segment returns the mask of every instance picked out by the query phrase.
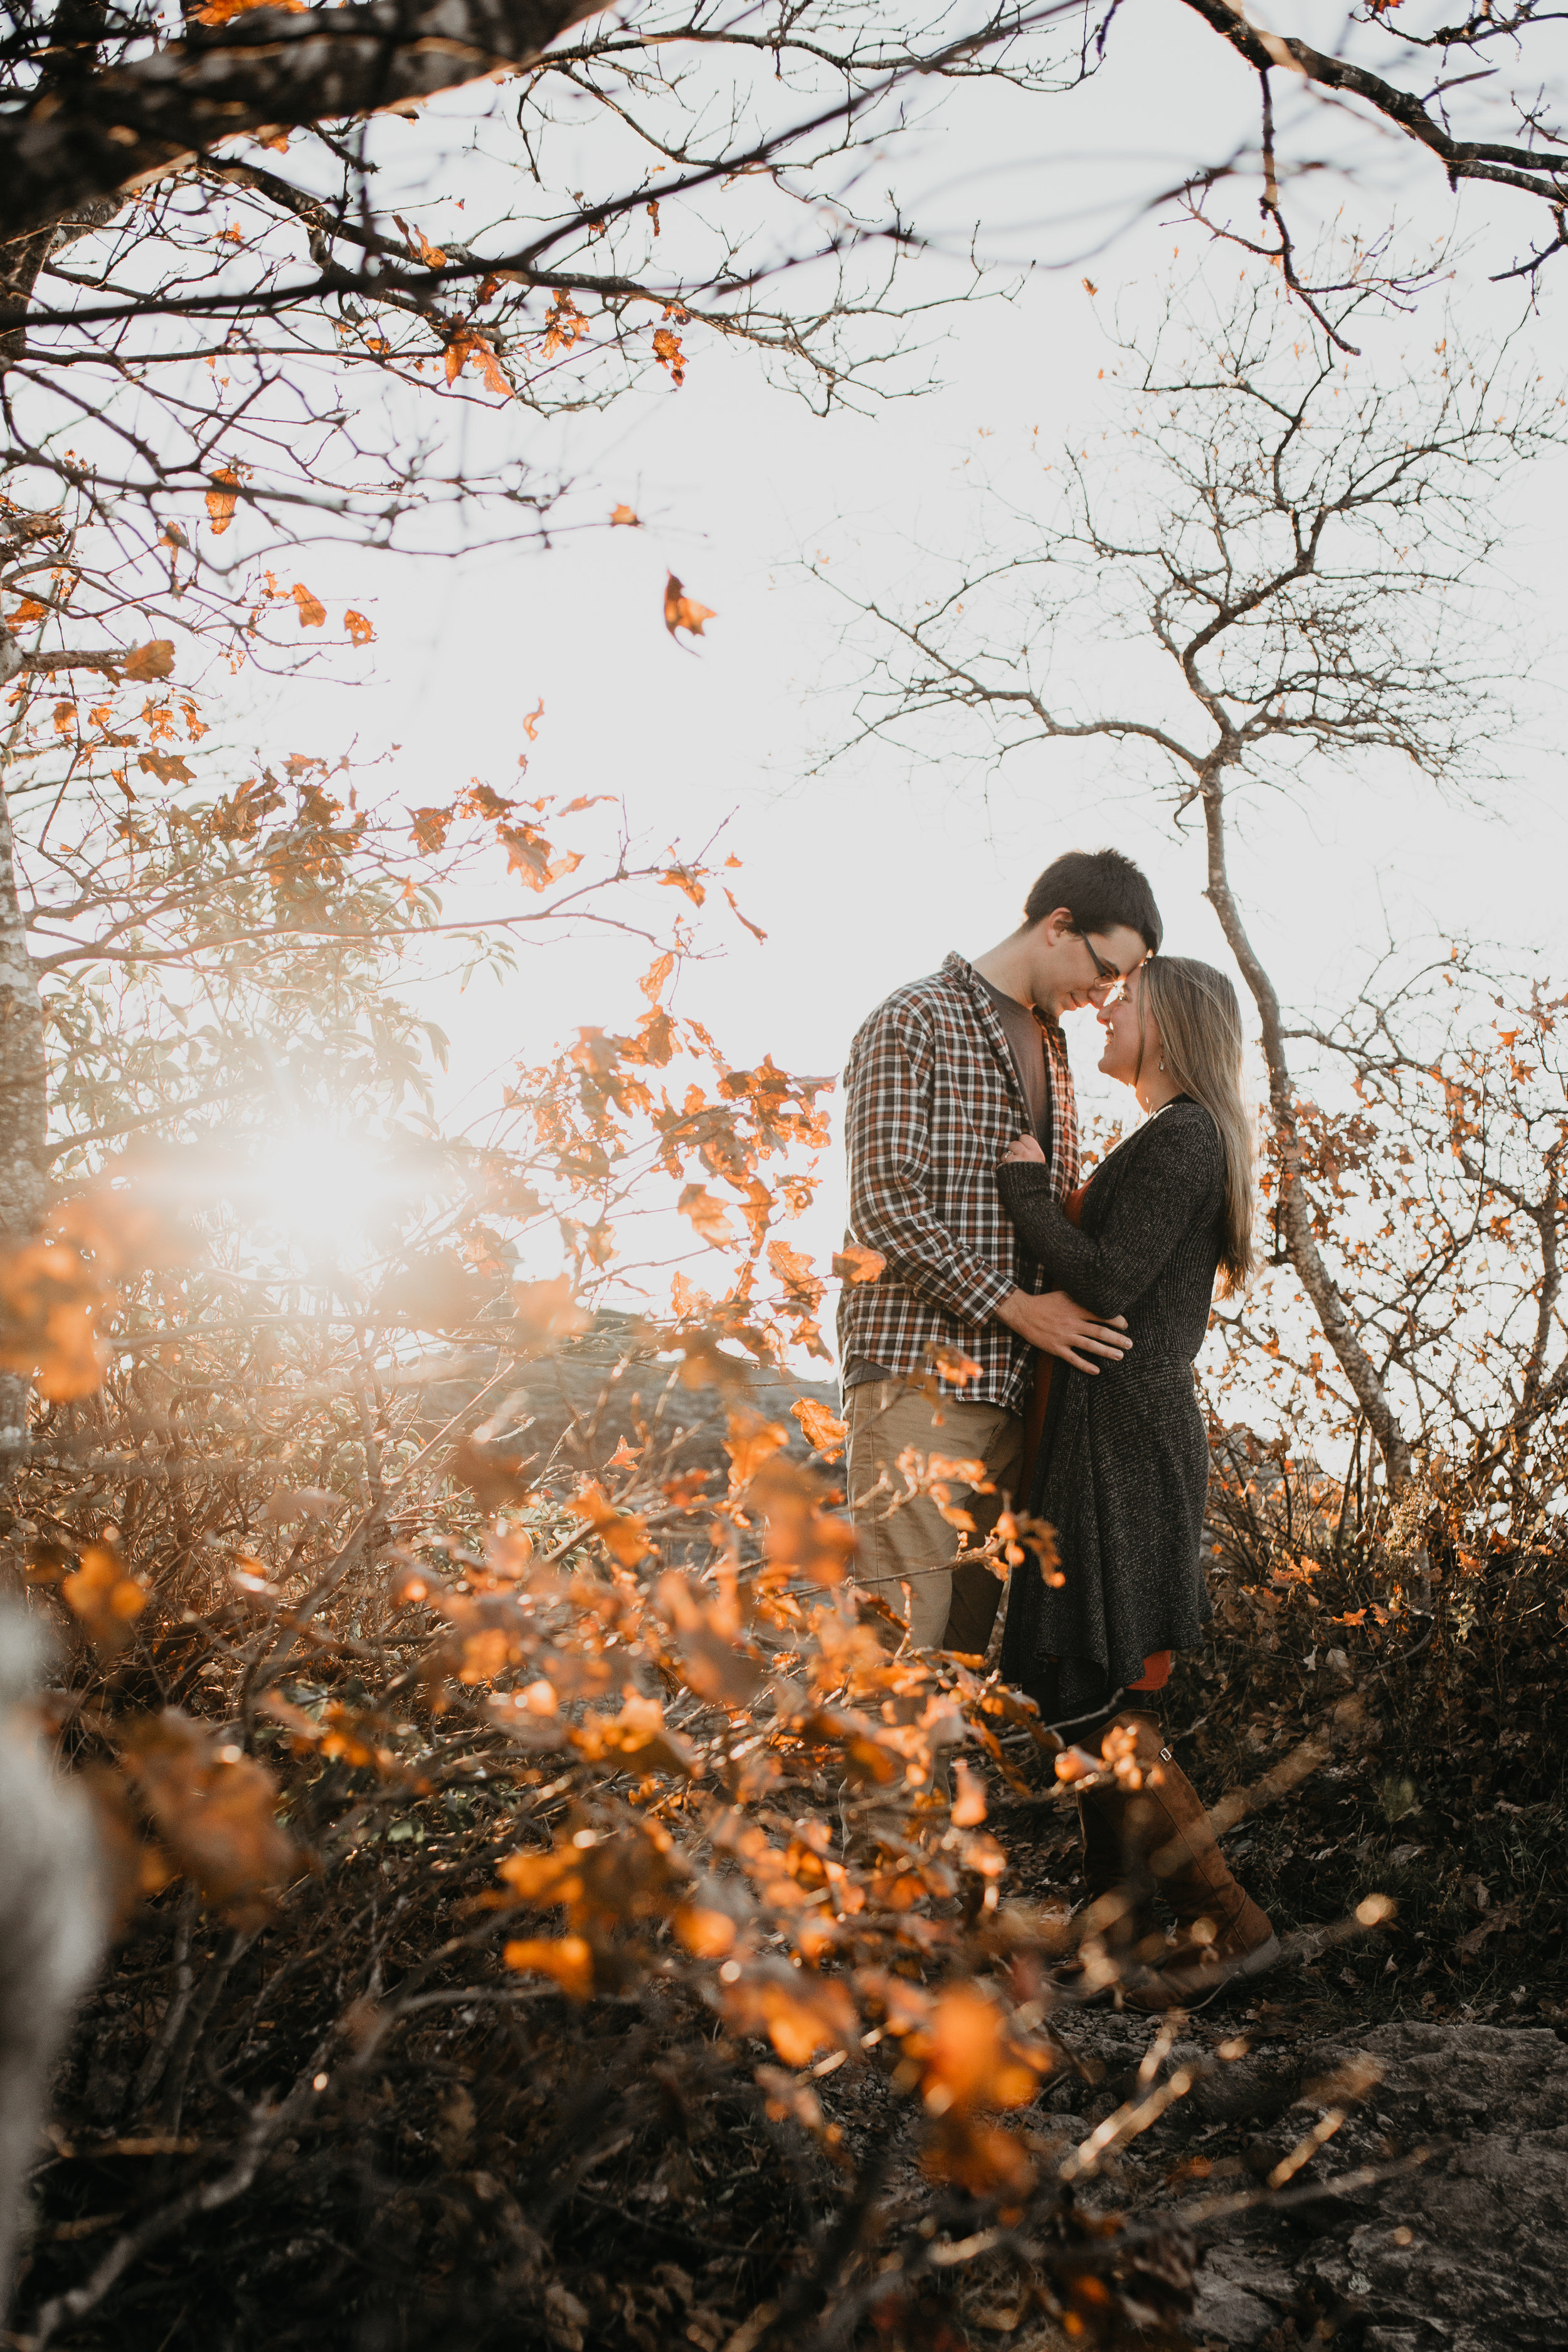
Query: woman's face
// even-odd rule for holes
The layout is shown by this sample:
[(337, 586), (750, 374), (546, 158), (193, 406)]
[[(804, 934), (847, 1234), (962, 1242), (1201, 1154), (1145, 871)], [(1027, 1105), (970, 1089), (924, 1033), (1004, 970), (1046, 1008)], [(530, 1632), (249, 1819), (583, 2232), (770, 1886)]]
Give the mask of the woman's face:
[(1130, 977), (1121, 996), (1098, 1010), (1097, 1016), (1104, 1034), (1104, 1047), (1098, 1067), (1111, 1078), (1132, 1087), (1140, 1075), (1140, 1052), (1143, 1072), (1157, 1068), (1161, 1051), (1156, 1025), (1142, 1005), (1142, 974), (1136, 972)]

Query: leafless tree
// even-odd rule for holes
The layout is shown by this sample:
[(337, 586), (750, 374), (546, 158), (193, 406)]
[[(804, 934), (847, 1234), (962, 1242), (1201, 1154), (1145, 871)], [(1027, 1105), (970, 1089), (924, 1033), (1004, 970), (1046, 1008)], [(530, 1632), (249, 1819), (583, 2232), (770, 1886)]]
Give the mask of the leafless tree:
[[(1204, 825), (1207, 894), (1258, 1011), (1278, 1162), (1279, 1235), (1396, 1487), (1412, 1473), (1411, 1439), (1392, 1378), (1398, 1347), (1380, 1345), (1347, 1292), (1317, 1184), (1310, 1111), (1291, 1062), (1292, 1028), (1233, 886), (1227, 855), (1236, 814), (1273, 790), (1311, 800), (1350, 779), (1365, 788), (1396, 759), (1450, 792), (1475, 788), (1489, 774), (1520, 655), (1484, 627), (1476, 593), (1496, 554), (1499, 488), (1560, 432), (1560, 401), (1539, 381), (1468, 362), (1450, 332), (1418, 369), (1352, 370), (1331, 334), (1310, 329), (1278, 281), (1247, 281), (1215, 306), (1201, 289), (1173, 299), (1156, 331), (1117, 339), (1118, 429), (1103, 442), (1053, 456), (1027, 491), (1011, 482), (985, 493), (980, 562), (928, 562), (921, 583), (938, 591), (915, 610), (848, 594), (860, 614), (851, 637), (864, 673), (856, 738), (990, 764), (1029, 747), (1108, 740), (1138, 756), (1150, 792)], [(1110, 700), (1084, 653), (1097, 637), (1128, 646), (1123, 693)], [(1351, 297), (1336, 313), (1342, 330), (1362, 298)]]
[[(1280, 194), (1294, 158), (1282, 155), (1275, 123), (1275, 90), (1327, 94), (1359, 122), (1368, 120), (1415, 142), (1441, 168), (1450, 190), (1468, 181), (1510, 188), (1544, 205), (1552, 226), (1546, 238), (1503, 274), (1533, 280), (1543, 264), (1565, 246), (1568, 149), (1548, 95), (1554, 68), (1548, 59), (1556, 12), (1538, 0), (1505, 9), (1475, 8), (1459, 22), (1441, 7), (1408, 9), (1372, 0), (1351, 10), (1338, 54), (1323, 51), (1294, 34), (1268, 29), (1233, 0), (1184, 0), (1217, 37), (1258, 73), (1259, 84), (1260, 227), (1255, 250), (1268, 252), (1293, 289), (1311, 299), (1297, 272), (1297, 257)], [(1313, 305), (1321, 330), (1331, 337), (1343, 332), (1326, 309)]]
[(1564, 1181), (1568, 1147), (1563, 995), (1472, 944), (1443, 942), (1392, 950), (1331, 1019), (1289, 1028), (1286, 1041), (1313, 1059), (1320, 1078), (1349, 1080), (1337, 1117), (1313, 1107), (1319, 1188), (1328, 1192), (1360, 1324), (1377, 1334), (1382, 1357), (1399, 1374), (1424, 1452), (1459, 1448), (1468, 1475), (1496, 1471), (1517, 1486), (1523, 1449), (1541, 1443), (1568, 1386), (1562, 1259), (1568, 1229)]

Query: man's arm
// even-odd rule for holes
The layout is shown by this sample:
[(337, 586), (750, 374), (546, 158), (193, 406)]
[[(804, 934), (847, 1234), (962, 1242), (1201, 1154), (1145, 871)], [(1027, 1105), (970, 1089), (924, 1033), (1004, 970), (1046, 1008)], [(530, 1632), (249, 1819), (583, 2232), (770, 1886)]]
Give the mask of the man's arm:
[(856, 1039), (846, 1072), (846, 1129), (849, 1165), (849, 1219), (856, 1239), (880, 1251), (899, 1280), (963, 1321), (979, 1324), (993, 1317), (1014, 1287), (1011, 1277), (964, 1248), (931, 1212), (930, 1097), (934, 1064), (929, 1028), (908, 1006), (874, 1013)]
[(958, 1243), (930, 1209), (930, 1097), (933, 1063), (929, 1029), (918, 1014), (905, 1007), (875, 1014), (856, 1038), (846, 1074), (846, 1125), (849, 1160), (851, 1227), (857, 1238), (880, 1251), (899, 1280), (963, 1321), (979, 1324), (996, 1317), (1032, 1343), (1087, 1371), (1099, 1369), (1081, 1350), (1115, 1360), (1131, 1342), (1088, 1316), (1061, 1292), (1036, 1297)]

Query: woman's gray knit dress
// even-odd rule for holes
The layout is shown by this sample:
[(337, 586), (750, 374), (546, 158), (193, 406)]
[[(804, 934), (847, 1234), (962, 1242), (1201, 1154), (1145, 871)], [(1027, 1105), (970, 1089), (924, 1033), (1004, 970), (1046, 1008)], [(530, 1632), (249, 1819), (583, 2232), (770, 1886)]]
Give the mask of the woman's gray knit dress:
[(1092, 1376), (1056, 1360), (1029, 1507), (1055, 1528), (1065, 1583), (1048, 1589), (1032, 1565), (1013, 1575), (1001, 1660), (1005, 1678), (1038, 1699), (1048, 1720), (1061, 1721), (1109, 1704), (1119, 1687), (1140, 1678), (1149, 1654), (1196, 1644), (1212, 1609), (1199, 1562), (1209, 1454), (1192, 1367), (1205, 1335), (1222, 1242), (1226, 1165), (1214, 1118), (1193, 1099), (1179, 1097), (1107, 1157), (1086, 1189), (1079, 1231), (1049, 1195), (1049, 1171), (1035, 1162), (1005, 1165), (997, 1172), (1004, 1201), (1025, 1248), (1044, 1268), (1049, 1287), (1065, 1289), (1083, 1307), (1105, 1318), (1125, 1314), (1133, 1349)]

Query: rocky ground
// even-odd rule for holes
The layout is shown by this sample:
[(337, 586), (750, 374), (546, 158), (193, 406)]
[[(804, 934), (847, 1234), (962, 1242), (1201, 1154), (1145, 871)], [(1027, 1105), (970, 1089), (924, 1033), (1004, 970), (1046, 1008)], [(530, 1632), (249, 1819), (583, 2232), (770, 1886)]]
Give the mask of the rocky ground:
[[(1188, 2075), (1191, 2085), (1148, 2127), (1112, 2150), (1081, 2179), (1079, 2203), (1086, 2213), (1136, 2210), (1142, 2224), (1175, 2223), (1195, 2258), (1195, 2300), (1185, 2335), (1194, 2352), (1273, 2352), (1331, 2342), (1366, 2352), (1541, 2352), (1568, 2345), (1563, 2218), (1568, 2207), (1568, 2050), (1552, 2030), (1402, 2021), (1324, 2038), (1294, 2020), (1289, 2000), (1181, 2023), (1172, 2034), (1151, 2018), (1091, 2010), (1051, 2021), (1069, 2055), (1041, 2103), (1063, 2157), (1082, 2147), (1113, 2116)], [(1001, 2256), (966, 2268), (932, 2341), (1023, 2352), (1059, 2352), (1066, 2339), (1028, 2308), (1026, 2268)], [(869, 2068), (835, 2078), (830, 2105), (854, 2142), (885, 2126), (889, 2100)], [(903, 2190), (891, 2189), (889, 2208), (917, 2195), (911, 2151)]]
[[(1231, 2033), (1248, 2040), (1248, 2053), (1201, 2081), (1122, 2160), (1128, 2175), (1159, 2173), (1203, 2248), (1193, 2334), (1205, 2347), (1267, 2347), (1332, 2337), (1376, 2352), (1477, 2352), (1568, 2345), (1568, 2275), (1563, 2229), (1568, 2204), (1568, 2052), (1552, 2031), (1402, 2021), (1322, 2042), (1276, 2018), (1219, 2021), (1177, 2038), (1160, 2071), (1202, 2063)], [(1068, 2032), (1074, 2047), (1107, 2064), (1107, 2083), (1089, 2102), (1067, 2084), (1052, 2101), (1084, 2112), (1063, 2121), (1069, 2135), (1100, 2120), (1156, 2038), (1148, 2020), (1083, 2014)], [(1276, 2170), (1325, 2132), (1329, 2136), (1276, 2197), (1247, 2204)]]

